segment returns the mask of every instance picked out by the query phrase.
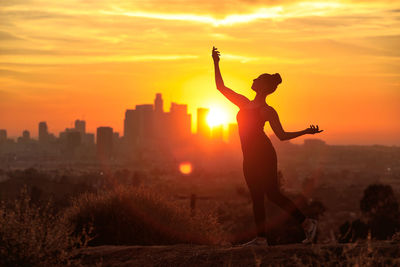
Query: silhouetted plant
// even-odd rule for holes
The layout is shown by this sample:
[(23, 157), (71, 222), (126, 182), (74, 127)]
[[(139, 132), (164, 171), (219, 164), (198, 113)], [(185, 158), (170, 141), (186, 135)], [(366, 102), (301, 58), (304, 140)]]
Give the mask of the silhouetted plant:
[(373, 184), (365, 188), (363, 197), (360, 202), (360, 208), (363, 214), (367, 217), (371, 230), (372, 237), (381, 240), (390, 238), (399, 228), (399, 206), (391, 185)]
[(38, 206), (32, 202), (26, 187), (24, 187), (19, 197), (12, 203), (8, 203), (2, 202), (0, 206), (0, 266), (61, 266), (75, 264), (78, 262), (72, 260), (75, 248), (81, 247), (85, 246), (88, 237), (84, 230), (73, 236), (71, 226), (62, 214), (54, 214), (51, 203), (46, 205)]
[(390, 239), (400, 228), (400, 216), (398, 203), (391, 186), (390, 185), (376, 184), (371, 184), (364, 190), (364, 194), (360, 202), (360, 209), (363, 215), (364, 220), (358, 219), (351, 222), (346, 222), (339, 227), (340, 235), (338, 239), (341, 243), (350, 242), (355, 242), (360, 239), (366, 239), (370, 231), (372, 238), (380, 240)]
[(339, 227), (340, 234), (338, 238), (339, 243), (343, 243), (354, 242), (361, 239), (365, 239), (368, 237), (368, 233), (370, 228), (368, 224), (359, 219), (358, 219), (351, 222), (347, 221)]
[(71, 208), (66, 211), (67, 216), (74, 225), (77, 232), (81, 232), (83, 228), (93, 225), (93, 239), (88, 244), (93, 245), (115, 244), (122, 245), (152, 245), (186, 243), (215, 244), (221, 241), (223, 234), (219, 224), (213, 215), (197, 212), (195, 216), (191, 216), (190, 210), (185, 207), (176, 205), (166, 198), (156, 194), (142, 187), (126, 186), (117, 186), (114, 188), (96, 193), (85, 193), (74, 200)]

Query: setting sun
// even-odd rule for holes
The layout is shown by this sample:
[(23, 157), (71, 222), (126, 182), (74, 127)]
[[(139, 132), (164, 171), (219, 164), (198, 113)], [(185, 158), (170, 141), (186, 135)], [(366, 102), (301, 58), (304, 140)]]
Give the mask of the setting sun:
[(227, 118), (226, 113), (222, 110), (218, 108), (211, 108), (209, 113), (207, 117), (207, 122), (211, 128), (212, 127), (219, 125), (228, 123), (227, 122)]

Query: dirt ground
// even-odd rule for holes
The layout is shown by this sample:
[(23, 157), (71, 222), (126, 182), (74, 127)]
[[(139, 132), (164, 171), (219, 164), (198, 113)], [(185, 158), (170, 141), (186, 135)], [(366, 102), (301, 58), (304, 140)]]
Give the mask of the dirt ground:
[(76, 258), (80, 259), (83, 266), (286, 266), (400, 266), (400, 243), (384, 241), (353, 244), (320, 244), (308, 245), (296, 244), (264, 247), (258, 246), (253, 247), (225, 246), (211, 246), (189, 245), (185, 244), (169, 246), (103, 246), (86, 248), (79, 251)]

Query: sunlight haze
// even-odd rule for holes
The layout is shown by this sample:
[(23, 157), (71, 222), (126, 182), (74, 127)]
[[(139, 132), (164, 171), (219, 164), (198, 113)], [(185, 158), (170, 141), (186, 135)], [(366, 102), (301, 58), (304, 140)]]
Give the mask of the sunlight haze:
[[(211, 48), (215, 45), (221, 52), (221, 70), (225, 85), (250, 98), (256, 95), (251, 89), (252, 80), (262, 73), (280, 73), (283, 81), (274, 94), (267, 97), (267, 103), (277, 110), (285, 131), (303, 130), (311, 124), (318, 124), (325, 131), (318, 136), (329, 144), (371, 144), (400, 145), (400, 18), (400, 2), (396, 1), (200, 1), (60, 1), (38, 0), (26, 1), (0, 0), (0, 128), (7, 129), (9, 137), (18, 137), (27, 128), (35, 138), (39, 121), (46, 121), (50, 132), (57, 134), (78, 119), (86, 119), (88, 132), (94, 132), (98, 126), (109, 126), (122, 135), (125, 109), (134, 109), (136, 104), (152, 104), (156, 93), (162, 93), (165, 111), (169, 110), (171, 102), (188, 105), (188, 110), (192, 115), (192, 132), (196, 131), (196, 109), (200, 107), (210, 108), (210, 125), (234, 123), (238, 109), (215, 88)], [(266, 129), (268, 134), (272, 133), (267, 122)]]

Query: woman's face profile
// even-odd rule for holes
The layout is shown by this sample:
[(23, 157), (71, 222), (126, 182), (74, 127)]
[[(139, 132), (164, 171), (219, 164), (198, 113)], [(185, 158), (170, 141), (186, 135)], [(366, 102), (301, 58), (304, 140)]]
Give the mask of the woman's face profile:
[(253, 78), (253, 83), (251, 87), (256, 93), (260, 93), (264, 92), (268, 94), (270, 94), (274, 92), (276, 90), (277, 86), (278, 85), (273, 85), (273, 84), (270, 79), (262, 75), (261, 75), (254, 79)]
[(253, 78), (253, 83), (251, 87), (255, 92), (258, 92), (262, 87), (262, 79), (260, 76), (258, 77), (254, 79)]

